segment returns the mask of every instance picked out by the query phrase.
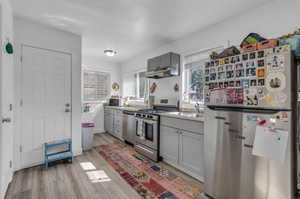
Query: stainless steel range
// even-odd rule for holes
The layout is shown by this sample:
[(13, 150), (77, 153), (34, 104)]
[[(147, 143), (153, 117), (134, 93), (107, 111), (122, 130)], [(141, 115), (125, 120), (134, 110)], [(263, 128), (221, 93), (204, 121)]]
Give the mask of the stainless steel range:
[(178, 111), (178, 106), (164, 106), (160, 105), (158, 106), (154, 106), (153, 109), (148, 109), (140, 110), (135, 113), (136, 123), (136, 128), (135, 145), (135, 150), (139, 153), (147, 157), (156, 162), (160, 160), (159, 150), (160, 124), (160, 118), (159, 113), (165, 112)]

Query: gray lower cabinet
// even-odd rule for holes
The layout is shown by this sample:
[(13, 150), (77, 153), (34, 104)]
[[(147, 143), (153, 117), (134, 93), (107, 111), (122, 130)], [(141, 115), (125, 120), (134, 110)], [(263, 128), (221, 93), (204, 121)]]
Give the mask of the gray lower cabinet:
[[(165, 162), (194, 177), (201, 181), (204, 181), (204, 142), (203, 123), (169, 118), (164, 120), (162, 117), (162, 121), (160, 129), (160, 154)], [(188, 126), (188, 130), (183, 129), (180, 127), (185, 127)], [(194, 131), (189, 131), (191, 128)]]
[(204, 146), (204, 135), (184, 131), (180, 131), (180, 135), (179, 154), (179, 165), (186, 169), (186, 170), (192, 172), (189, 174), (196, 174), (197, 177), (201, 180), (203, 180), (204, 176), (204, 152), (203, 154)]
[(123, 140), (122, 128), (123, 122), (123, 112), (120, 110), (118, 110), (110, 108), (105, 108), (104, 111), (104, 127), (106, 132), (122, 140)]
[(104, 111), (104, 128), (106, 132), (111, 133), (112, 133), (113, 129), (113, 111), (114, 110), (105, 108)]
[(169, 163), (178, 164), (179, 154), (179, 147), (178, 149), (179, 143), (179, 131), (176, 129), (161, 125), (160, 130), (160, 154), (163, 158), (163, 160)]

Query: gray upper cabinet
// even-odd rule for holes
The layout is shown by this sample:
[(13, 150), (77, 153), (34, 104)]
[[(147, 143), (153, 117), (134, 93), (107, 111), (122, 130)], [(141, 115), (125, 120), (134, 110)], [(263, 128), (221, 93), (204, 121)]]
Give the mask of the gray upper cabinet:
[(155, 58), (151, 58), (153, 59), (148, 59), (147, 64), (147, 70), (150, 71), (154, 71), (158, 68), (159, 64), (158, 62), (159, 60)]
[(170, 52), (165, 54), (164, 54), (147, 60), (147, 74), (146, 74), (148, 78), (157, 78), (155, 79), (161, 78), (180, 75), (180, 55), (175, 53)]

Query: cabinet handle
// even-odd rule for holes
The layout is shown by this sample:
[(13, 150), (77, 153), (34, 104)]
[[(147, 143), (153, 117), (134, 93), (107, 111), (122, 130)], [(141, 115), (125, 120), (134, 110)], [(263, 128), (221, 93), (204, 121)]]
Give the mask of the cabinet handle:
[(222, 120), (226, 120), (226, 118), (224, 117), (216, 116), (215, 119)]
[(253, 145), (245, 144), (244, 143), (244, 147), (251, 148), (253, 148)]

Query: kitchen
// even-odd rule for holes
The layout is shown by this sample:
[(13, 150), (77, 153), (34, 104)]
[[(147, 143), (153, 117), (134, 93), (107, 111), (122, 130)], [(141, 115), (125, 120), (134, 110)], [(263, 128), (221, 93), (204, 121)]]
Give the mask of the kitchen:
[[(169, 53), (148, 59), (146, 77), (150, 84), (149, 105), (148, 109), (136, 106), (123, 106), (121, 98), (111, 98), (108, 104), (104, 106), (105, 131), (124, 142), (133, 146), (136, 152), (155, 162), (162, 161), (204, 183), (204, 196), (212, 198), (248, 198), (261, 197), (268, 193), (273, 198), (292, 197), (294, 193), (290, 188), (295, 185), (295, 171), (293, 165), (292, 156), (298, 154), (293, 152), (295, 145), (287, 137), (293, 138), (292, 129), (299, 128), (291, 122), (298, 117), (296, 111), (292, 113), (290, 107), (297, 107), (292, 93), (296, 93), (297, 84), (292, 85), (291, 79), (297, 80), (296, 71), (291, 67), (294, 63), (293, 53), (288, 45), (267, 44), (267, 46), (258, 46), (253, 49), (244, 49), (243, 54), (235, 47), (230, 47), (220, 53), (211, 53), (217, 56), (222, 56), (222, 58), (211, 58), (189, 64), (198, 66), (202, 64), (205, 69), (205, 86), (199, 83), (203, 99), (196, 100), (195, 109), (180, 109), (179, 98), (172, 99), (167, 97), (160, 98), (161, 95), (156, 95), (156, 88), (161, 85), (160, 80), (170, 79), (179, 75), (180, 55), (173, 53)], [(261, 192), (254, 186), (258, 183), (264, 183), (271, 187)], [(266, 131), (278, 133), (277, 141), (272, 142), (273, 137), (267, 137)], [(272, 95), (281, 95), (280, 99), (273, 103), (269, 103), (269, 98), (275, 100)], [(252, 177), (256, 173), (264, 173), (273, 177)], [(173, 90), (178, 93), (177, 83), (171, 80), (174, 85)], [(251, 33), (248, 37), (260, 37), (259, 35)], [(269, 73), (260, 74), (260, 70), (265, 70)], [(251, 73), (251, 67), (255, 67), (255, 73)], [(226, 78), (221, 75), (225, 70)], [(263, 78), (264, 83), (257, 83)], [(278, 177), (283, 181), (277, 182)], [(231, 79), (236, 82), (231, 84)], [(278, 191), (271, 193), (273, 189)], [(233, 78), (231, 71), (235, 74)], [(264, 45), (266, 40), (262, 40)], [(272, 146), (272, 150), (267, 149)], [(255, 79), (256, 83), (252, 83)]]
[[(298, 100), (300, 40), (298, 1), (292, 0), (288, 3), (277, 0), (259, 0), (249, 1), (229, 0), (203, 3), (196, 1), (136, 2), (129, 0), (114, 2), (93, 0), (88, 3), (81, 0), (44, 1), (29, 0), (28, 3), (12, 0), (12, 13), (6, 8), (5, 16), (10, 15), (9, 24), (13, 25), (14, 35), (4, 32), (5, 59), (14, 60), (10, 65), (0, 64), (10, 69), (15, 81), (3, 101), (10, 107), (2, 120), (4, 135), (0, 134), (0, 140), (3, 146), (0, 152), (0, 198), (153, 198), (238, 199), (294, 199), (300, 194), (299, 183), (298, 144)], [(69, 146), (68, 151), (47, 152), (47, 148), (61, 144)], [(48, 157), (57, 153), (70, 155), (56, 157), (48, 162)], [(13, 56), (8, 51), (11, 44), (14, 48)]]

